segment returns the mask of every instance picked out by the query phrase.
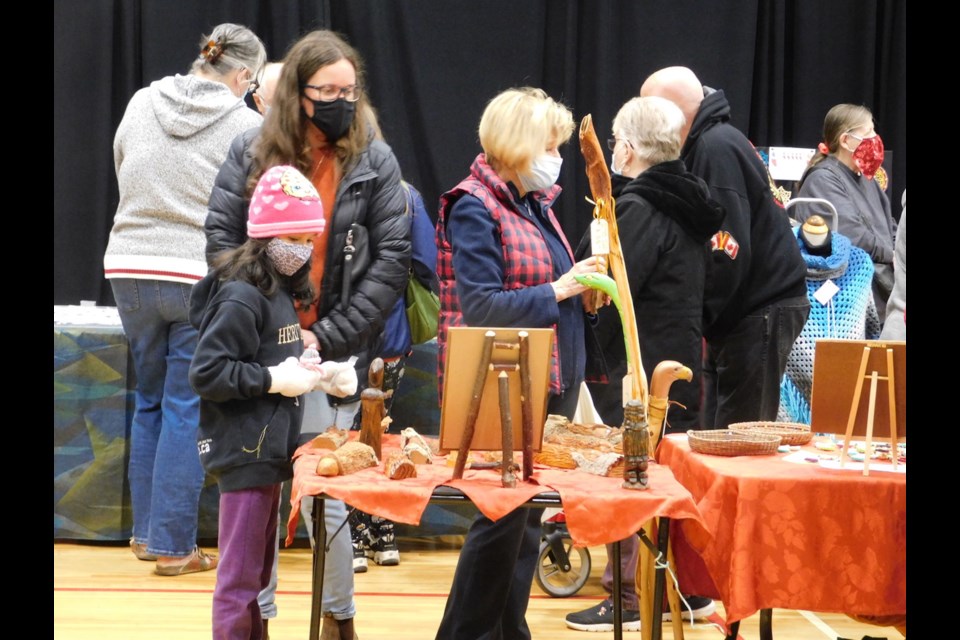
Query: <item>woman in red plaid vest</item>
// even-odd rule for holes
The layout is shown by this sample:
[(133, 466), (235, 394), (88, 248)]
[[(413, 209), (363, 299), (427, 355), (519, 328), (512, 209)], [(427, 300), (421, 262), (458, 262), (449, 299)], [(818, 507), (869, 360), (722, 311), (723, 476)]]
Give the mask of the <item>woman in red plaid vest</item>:
[[(488, 103), (479, 125), (479, 138), (484, 151), (476, 157), (465, 180), (442, 196), (437, 226), (438, 261), (441, 307), (438, 332), (440, 393), (442, 399), (447, 330), (452, 326), (555, 328), (548, 412), (573, 417), (585, 362), (584, 311), (579, 295), (587, 289), (575, 281), (574, 275), (598, 271), (595, 257), (575, 264), (570, 247), (550, 207), (561, 191), (556, 184), (562, 162), (558, 148), (569, 139), (575, 126), (570, 111), (537, 88), (507, 89)], [(538, 557), (541, 510), (521, 508), (495, 522), (479, 514), (467, 534), (437, 639), (479, 638), (530, 639), (530, 633), (524, 617)]]

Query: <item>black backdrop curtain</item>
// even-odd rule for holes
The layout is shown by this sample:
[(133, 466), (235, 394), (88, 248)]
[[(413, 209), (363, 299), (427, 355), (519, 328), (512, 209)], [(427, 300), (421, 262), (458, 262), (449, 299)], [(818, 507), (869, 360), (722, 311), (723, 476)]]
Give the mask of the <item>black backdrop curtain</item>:
[[(420, 189), (433, 210), (440, 194), (461, 180), (479, 148), (476, 128), (485, 103), (503, 88), (537, 85), (572, 108), (576, 120), (591, 112), (601, 140), (609, 136), (613, 116), (650, 73), (663, 66), (684, 65), (693, 69), (705, 85), (724, 89), (732, 107), (733, 121), (757, 146), (816, 146), (827, 109), (840, 102), (864, 104), (874, 112), (878, 131), (895, 159), (890, 194), (896, 212), (906, 180), (906, 0), (646, 0), (642, 2), (607, 0), (316, 0), (209, 0), (199, 3), (152, 0), (55, 0), (54, 304), (75, 304), (82, 298), (112, 305), (111, 290), (102, 276), (102, 259), (117, 202), (117, 189), (112, 160), (112, 136), (134, 91), (163, 76), (186, 71), (197, 52), (200, 36), (222, 21), (248, 25), (265, 41), (270, 60), (279, 60), (298, 35), (315, 28), (331, 28), (345, 35), (368, 62), (368, 90), (406, 179)], [(582, 161), (575, 140), (562, 149), (564, 161), (557, 215), (573, 244), (586, 229), (591, 212)]]

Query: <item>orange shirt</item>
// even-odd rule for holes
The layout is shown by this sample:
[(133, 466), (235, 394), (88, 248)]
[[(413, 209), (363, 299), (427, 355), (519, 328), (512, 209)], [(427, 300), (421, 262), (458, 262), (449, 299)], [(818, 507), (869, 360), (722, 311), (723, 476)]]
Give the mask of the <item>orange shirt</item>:
[(324, 212), (325, 223), (324, 232), (313, 240), (313, 254), (311, 268), (311, 282), (315, 290), (316, 300), (305, 310), (297, 309), (301, 328), (309, 329), (318, 319), (321, 283), (323, 277), (329, 239), (333, 232), (332, 221), (337, 187), (341, 178), (339, 168), (335, 158), (335, 151), (326, 147), (313, 148), (314, 169), (308, 177), (319, 193)]

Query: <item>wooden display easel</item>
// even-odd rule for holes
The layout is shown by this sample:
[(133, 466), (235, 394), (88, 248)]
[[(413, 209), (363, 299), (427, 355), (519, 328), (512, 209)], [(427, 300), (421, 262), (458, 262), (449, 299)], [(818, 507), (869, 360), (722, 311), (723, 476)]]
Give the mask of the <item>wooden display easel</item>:
[[(521, 418), (520, 447), (523, 453), (522, 480), (527, 481), (533, 473), (533, 451), (540, 448), (549, 380), (549, 364), (553, 333), (552, 329), (490, 329), (459, 327), (450, 329), (441, 424), (441, 450), (456, 448), (458, 452), (452, 478), (462, 479), (470, 450), (502, 450), (500, 466), (503, 487), (516, 487), (515, 465), (512, 455), (517, 446), (513, 425), (515, 415)], [(454, 380), (460, 381), (471, 380), (472, 386), (453, 384)], [(511, 384), (511, 378), (519, 378), (519, 384)], [(471, 389), (469, 399), (464, 394), (467, 388)], [(494, 408), (492, 397), (497, 399)]]
[[(868, 476), (874, 436), (879, 432), (889, 437), (892, 464), (895, 470), (898, 464), (898, 440), (905, 438), (906, 425), (905, 400), (905, 341), (822, 340), (817, 341), (812, 398), (812, 429), (817, 432), (837, 433), (832, 426), (839, 425), (840, 411), (846, 410), (843, 448), (840, 458), (840, 467), (845, 465), (852, 437), (856, 433), (865, 437), (866, 446), (862, 475)], [(886, 409), (887, 421), (878, 423), (876, 417), (878, 406), (881, 412)], [(886, 382), (887, 394), (878, 397), (879, 382)], [(864, 404), (863, 389), (869, 380), (869, 394)], [(855, 377), (851, 375), (853, 362), (858, 364)]]

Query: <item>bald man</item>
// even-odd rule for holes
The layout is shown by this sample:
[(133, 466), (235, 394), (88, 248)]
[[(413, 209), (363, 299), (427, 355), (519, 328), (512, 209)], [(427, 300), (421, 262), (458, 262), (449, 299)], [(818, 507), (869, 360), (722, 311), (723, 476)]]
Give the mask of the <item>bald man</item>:
[(809, 312), (805, 281), (806, 269), (785, 211), (773, 196), (768, 171), (750, 141), (730, 123), (730, 106), (722, 91), (703, 86), (692, 70), (685, 67), (669, 67), (655, 72), (641, 85), (640, 96), (661, 96), (677, 104), (686, 116), (681, 157), (689, 171), (706, 181), (712, 197), (726, 209), (721, 229), (713, 236), (704, 297), (704, 334), (708, 351), (704, 367), (703, 428), (725, 428), (732, 423), (776, 420), (780, 394), (780, 383), (792, 345), (802, 329)]
[(273, 62), (265, 65), (264, 69), (260, 78), (258, 87), (253, 94), (253, 99), (256, 106), (261, 115), (266, 116), (272, 102), (275, 90), (283, 65), (280, 63)]

